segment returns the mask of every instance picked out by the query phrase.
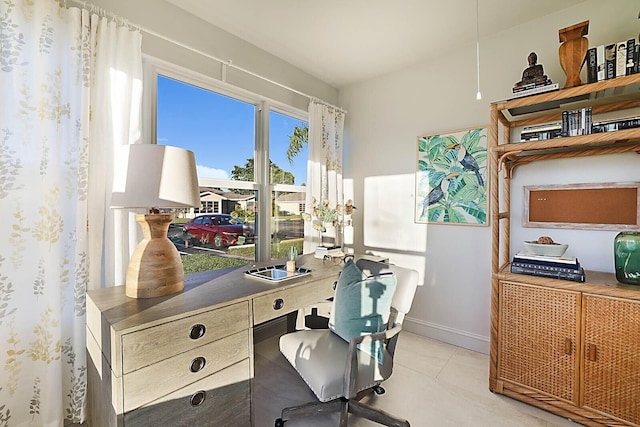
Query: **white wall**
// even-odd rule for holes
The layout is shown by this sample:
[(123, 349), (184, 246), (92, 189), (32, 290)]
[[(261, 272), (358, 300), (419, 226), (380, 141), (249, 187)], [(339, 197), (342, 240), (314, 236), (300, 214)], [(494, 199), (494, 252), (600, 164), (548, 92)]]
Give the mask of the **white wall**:
[[(484, 99), (476, 101), (475, 43), (468, 46), (448, 46), (441, 56), (396, 73), (342, 88), (339, 93), (339, 104), (346, 108), (344, 177), (348, 180), (345, 198), (351, 197), (358, 208), (353, 217), (355, 250), (388, 255), (393, 263), (418, 269), (424, 282), (405, 324), (408, 329), (441, 340), (488, 353), (490, 306), (490, 227), (414, 224), (414, 176), (416, 165), (416, 136), (423, 134), (454, 130), (488, 124), (490, 102), (509, 98), (514, 82), (520, 80), (529, 52), (535, 51), (548, 76), (555, 82), (564, 85), (564, 75), (558, 60), (558, 30), (590, 19), (589, 38), (591, 46), (625, 40), (638, 35), (640, 23), (637, 18), (640, 5), (636, 0), (590, 0), (579, 5), (484, 38), (481, 22), (481, 88)], [(612, 242), (616, 232), (527, 229), (521, 227), (522, 186), (549, 183), (607, 182), (640, 180), (640, 157), (635, 153), (594, 158), (548, 161), (520, 167), (512, 184), (512, 204), (515, 215), (512, 220), (513, 250), (519, 250), (518, 243), (547, 233), (557, 241), (569, 243), (571, 253), (578, 256), (586, 268), (613, 271)]]
[[(127, 19), (133, 23), (212, 56), (216, 57), (289, 87), (332, 103), (337, 103), (338, 90), (286, 62), (206, 22), (163, 0), (93, 0), (88, 2)], [(218, 62), (161, 39), (143, 31), (143, 49), (144, 53), (217, 79), (222, 80), (222, 65)], [(227, 67), (226, 82), (232, 85), (300, 109), (306, 111), (308, 107), (308, 98), (271, 84), (238, 70)], [(75, 0), (71, 0), (68, 6), (76, 6)]]

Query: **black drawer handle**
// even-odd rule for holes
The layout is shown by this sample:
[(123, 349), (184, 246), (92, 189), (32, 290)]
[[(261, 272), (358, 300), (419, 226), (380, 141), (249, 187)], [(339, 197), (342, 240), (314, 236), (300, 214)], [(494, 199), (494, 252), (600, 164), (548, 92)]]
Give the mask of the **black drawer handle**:
[(206, 359), (203, 357), (197, 357), (191, 362), (190, 367), (190, 371), (194, 373), (201, 371), (205, 366), (206, 364)]
[(281, 298), (277, 298), (273, 303), (273, 307), (275, 310), (279, 310), (283, 308), (285, 304), (284, 300)]
[(191, 327), (191, 329), (189, 333), (190, 338), (194, 340), (198, 339), (204, 336), (206, 329), (205, 325), (201, 324), (196, 324)]
[(195, 406), (193, 407), (200, 406), (205, 401), (206, 397), (206, 392), (203, 390), (201, 390), (196, 392), (191, 396), (190, 401), (191, 406)]
[(333, 290), (335, 291), (337, 287), (338, 281), (334, 281), (332, 285)]

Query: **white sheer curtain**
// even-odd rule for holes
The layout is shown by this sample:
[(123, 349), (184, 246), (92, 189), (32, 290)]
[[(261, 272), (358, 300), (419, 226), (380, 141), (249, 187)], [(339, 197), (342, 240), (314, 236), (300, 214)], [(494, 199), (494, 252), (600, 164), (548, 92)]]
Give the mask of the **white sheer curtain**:
[(105, 237), (114, 227), (107, 224), (113, 145), (133, 142), (138, 138), (141, 83), (141, 34), (79, 9), (61, 7), (56, 0), (0, 1), (0, 207), (0, 385), (0, 426), (62, 426), (64, 420), (80, 423), (86, 419), (85, 297), (87, 288), (104, 286), (108, 277), (113, 275), (114, 251), (113, 237)]
[[(309, 138), (306, 206), (308, 211), (313, 205), (315, 200), (317, 205), (326, 201), (332, 206), (343, 204), (342, 159), (343, 134), (345, 113), (341, 110), (327, 105), (312, 98), (309, 105)], [(304, 253), (312, 253), (321, 242), (320, 234), (314, 230), (311, 222), (305, 221)], [(338, 228), (335, 233), (342, 233)]]

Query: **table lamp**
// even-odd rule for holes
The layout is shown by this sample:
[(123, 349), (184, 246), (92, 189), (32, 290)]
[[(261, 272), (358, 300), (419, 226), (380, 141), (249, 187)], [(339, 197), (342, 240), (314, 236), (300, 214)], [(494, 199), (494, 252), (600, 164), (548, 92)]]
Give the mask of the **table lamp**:
[(126, 296), (134, 298), (149, 298), (172, 294), (184, 290), (184, 273), (180, 256), (175, 246), (166, 236), (174, 214), (160, 213), (161, 208), (184, 208), (200, 206), (200, 199), (194, 152), (176, 147), (153, 144), (133, 144), (120, 147), (116, 159), (111, 208), (149, 208), (149, 214), (136, 214), (135, 218), (142, 228), (144, 238), (135, 249), (129, 262), (126, 278)]

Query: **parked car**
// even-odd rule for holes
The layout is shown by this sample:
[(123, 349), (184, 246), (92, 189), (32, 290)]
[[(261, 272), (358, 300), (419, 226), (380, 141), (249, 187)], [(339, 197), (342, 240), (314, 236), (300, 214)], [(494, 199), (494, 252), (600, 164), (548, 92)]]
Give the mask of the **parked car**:
[(183, 225), (183, 232), (187, 233), (204, 244), (211, 243), (214, 247), (219, 249), (237, 244), (253, 243), (255, 238), (255, 229), (250, 225), (245, 223), (240, 219), (228, 214), (206, 214), (195, 217)]

